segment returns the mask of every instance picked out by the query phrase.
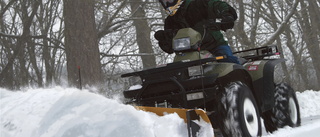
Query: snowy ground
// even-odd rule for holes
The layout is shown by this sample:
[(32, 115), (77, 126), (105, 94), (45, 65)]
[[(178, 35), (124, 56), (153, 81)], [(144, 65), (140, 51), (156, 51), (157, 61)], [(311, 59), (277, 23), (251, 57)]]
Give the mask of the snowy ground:
[[(187, 137), (186, 124), (176, 114), (172, 114), (161, 117), (156, 116), (155, 114), (136, 110), (132, 106), (124, 105), (116, 99), (108, 99), (96, 94), (87, 91), (70, 88), (55, 87), (50, 89), (31, 89), (24, 91), (13, 92), (0, 88), (0, 137), (129, 137)], [(302, 123), (301, 127), (294, 128), (286, 127), (271, 134), (263, 132), (263, 137), (319, 137), (320, 133), (320, 92), (308, 91), (297, 94), (301, 109)], [(200, 137), (212, 136), (212, 131), (207, 124), (201, 122), (202, 127)]]

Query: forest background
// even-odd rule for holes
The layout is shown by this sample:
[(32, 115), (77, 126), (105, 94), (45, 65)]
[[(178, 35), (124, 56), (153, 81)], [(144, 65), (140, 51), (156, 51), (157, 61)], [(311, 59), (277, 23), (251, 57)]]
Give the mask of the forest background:
[[(163, 29), (164, 20), (167, 15), (157, 0), (34, 0), (0, 0), (0, 87), (16, 90), (27, 87), (39, 88), (57, 86), (71, 86), (80, 87), (79, 82), (85, 87), (96, 86), (102, 94), (109, 94), (123, 90), (126, 79), (119, 78), (121, 74), (148, 68), (161, 64), (169, 63), (173, 56), (165, 53), (159, 48), (153, 34), (158, 30)], [(301, 91), (309, 89), (320, 90), (320, 7), (320, 0), (225, 0), (237, 10), (239, 16), (234, 28), (224, 33), (233, 51), (242, 50), (269, 45), (277, 45), (281, 52), (281, 57), (287, 59), (286, 63), (281, 64), (280, 70), (285, 74), (280, 76), (287, 82), (292, 84), (296, 90)]]

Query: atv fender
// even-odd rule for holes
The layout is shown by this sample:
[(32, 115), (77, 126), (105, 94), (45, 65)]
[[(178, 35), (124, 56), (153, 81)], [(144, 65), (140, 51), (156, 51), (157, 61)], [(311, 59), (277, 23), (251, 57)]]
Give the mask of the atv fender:
[(233, 63), (225, 63), (217, 62), (214, 62), (210, 63), (204, 66), (204, 75), (207, 76), (205, 75), (219, 74), (218, 77), (222, 77), (226, 75), (235, 70), (240, 69), (244, 70), (245, 69), (241, 66)]
[(285, 61), (285, 59), (266, 59), (264, 60), (259, 60), (251, 62), (246, 63), (244, 66), (247, 70), (250, 75), (251, 75), (254, 91), (255, 92), (256, 92), (258, 98), (258, 102), (262, 104), (258, 105), (261, 106), (261, 111), (264, 112), (270, 109), (275, 105), (274, 102), (274, 94), (275, 89), (274, 76), (274, 70), (276, 65), (280, 63)]

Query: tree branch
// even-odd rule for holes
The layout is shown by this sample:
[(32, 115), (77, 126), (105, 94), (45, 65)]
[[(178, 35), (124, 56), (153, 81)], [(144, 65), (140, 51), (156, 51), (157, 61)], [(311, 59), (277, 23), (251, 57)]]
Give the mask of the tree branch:
[(7, 10), (8, 10), (10, 6), (14, 4), (17, 0), (13, 0), (9, 1), (9, 2), (2, 10), (0, 14), (0, 17), (1, 19), (6, 11)]
[(276, 39), (284, 30), (284, 29), (289, 21), (290, 19), (293, 15), (296, 10), (297, 6), (300, 1), (301, 0), (295, 0), (295, 1), (292, 8), (289, 13), (286, 17), (282, 22), (279, 27), (274, 33), (266, 42), (262, 44), (262, 46), (266, 46), (272, 44)]
[(33, 36), (31, 35), (27, 36), (17, 35), (6, 34), (2, 32), (0, 32), (0, 37), (17, 38), (16, 39), (23, 37), (31, 38), (38, 39), (46, 39), (46, 36), (44, 35)]

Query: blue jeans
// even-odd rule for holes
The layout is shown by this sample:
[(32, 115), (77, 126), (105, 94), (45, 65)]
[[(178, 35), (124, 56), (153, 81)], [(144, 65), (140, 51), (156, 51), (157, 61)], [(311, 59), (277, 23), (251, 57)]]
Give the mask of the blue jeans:
[(216, 47), (213, 51), (213, 55), (216, 56), (221, 56), (226, 55), (227, 57), (227, 58), (220, 60), (217, 61), (220, 62), (228, 62), (233, 63), (240, 64), (237, 57), (233, 55), (231, 48), (227, 45), (223, 45)]

